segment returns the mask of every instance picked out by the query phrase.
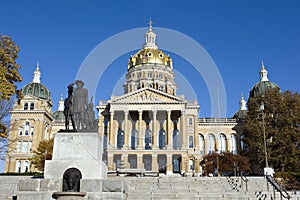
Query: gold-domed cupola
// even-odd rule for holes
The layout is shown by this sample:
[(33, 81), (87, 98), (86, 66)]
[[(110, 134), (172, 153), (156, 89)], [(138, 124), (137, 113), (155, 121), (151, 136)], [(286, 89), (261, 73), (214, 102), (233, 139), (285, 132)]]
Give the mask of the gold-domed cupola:
[(152, 22), (150, 19), (149, 28), (145, 35), (145, 43), (142, 49), (135, 54), (135, 55), (130, 57), (130, 59), (128, 63), (128, 69), (132, 68), (133, 67), (139, 67), (143, 65), (144, 64), (158, 64), (173, 68), (172, 64), (172, 60), (169, 55), (166, 55), (163, 51), (159, 50), (157, 45), (156, 44), (156, 35), (154, 31), (152, 29)]
[(126, 81), (124, 84), (124, 90), (125, 94), (145, 87), (149, 87), (172, 95), (176, 95), (177, 86), (174, 80), (175, 76), (173, 71), (172, 60), (169, 55), (165, 54), (162, 50), (159, 49), (156, 43), (156, 35), (152, 28), (152, 22), (150, 19), (149, 28), (145, 35), (145, 43), (142, 49), (130, 57), (128, 64), (128, 70), (126, 76)]

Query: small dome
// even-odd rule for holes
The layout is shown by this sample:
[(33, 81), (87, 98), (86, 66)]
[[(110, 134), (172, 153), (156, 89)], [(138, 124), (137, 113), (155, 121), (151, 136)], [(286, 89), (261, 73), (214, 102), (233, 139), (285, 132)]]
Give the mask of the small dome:
[(50, 100), (50, 92), (43, 84), (35, 82), (33, 82), (26, 85), (22, 88), (22, 92), (24, 96), (27, 95), (34, 96), (42, 99), (49, 100)]
[(250, 92), (250, 98), (264, 95), (266, 91), (266, 90), (271, 89), (278, 88), (280, 87), (276, 84), (270, 81), (259, 81), (261, 82), (256, 83), (253, 87)]
[(266, 69), (265, 68), (263, 60), (261, 64), (261, 69), (259, 73), (260, 75), (260, 82), (256, 83), (250, 91), (250, 95), (249, 98), (260, 96), (264, 95), (266, 91), (266, 90), (271, 89), (278, 88), (279, 90), (279, 86), (276, 84), (270, 81), (269, 80), (267, 75), (268, 73)]
[(162, 51), (158, 49), (152, 48), (144, 48), (136, 53), (135, 55), (131, 57), (128, 63), (128, 69), (132, 68), (133, 67), (139, 67), (145, 64), (159, 64), (164, 65), (171, 68), (172, 69), (173, 68), (172, 63), (172, 59)]
[(65, 118), (63, 111), (58, 110), (56, 111), (52, 114), (53, 119), (54, 117), (54, 122), (64, 122)]
[(236, 112), (233, 117), (235, 119), (241, 120), (245, 119), (247, 114), (247, 110), (240, 110)]

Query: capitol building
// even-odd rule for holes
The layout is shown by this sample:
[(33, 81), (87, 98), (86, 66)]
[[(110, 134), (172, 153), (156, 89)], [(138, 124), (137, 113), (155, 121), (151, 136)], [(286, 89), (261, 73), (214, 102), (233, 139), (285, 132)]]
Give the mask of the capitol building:
[[(167, 175), (176, 174), (184, 175), (189, 174), (199, 175), (203, 172), (200, 164), (205, 154), (230, 152), (236, 155), (243, 147), (239, 126), (247, 112), (246, 101), (241, 96), (240, 109), (232, 118), (198, 118), (200, 107), (196, 99), (185, 99), (183, 95), (177, 95), (177, 85), (174, 80), (175, 76), (171, 57), (158, 48), (156, 41), (156, 35), (150, 22), (149, 28), (145, 35), (145, 42), (141, 49), (129, 58), (123, 96), (113, 96), (108, 100), (100, 100), (96, 108), (98, 112), (98, 132), (103, 144), (103, 160), (107, 165), (109, 172), (114, 172), (121, 168), (132, 169), (143, 169), (150, 172), (163, 173)], [(59, 100), (58, 110), (52, 112), (52, 103), (50, 91), (42, 84), (40, 79), (41, 73), (39, 65), (37, 65), (32, 82), (24, 86), (22, 90), (24, 97), (20, 103), (16, 102), (11, 112), (10, 129), (10, 140), (14, 142), (10, 145), (6, 159), (5, 172), (31, 172), (38, 171), (30, 161), (33, 155), (33, 151), (37, 149), (40, 141), (52, 138), (60, 129), (64, 129), (64, 117), (63, 113), (64, 105), (63, 98)], [(250, 92), (250, 98), (264, 93), (267, 88), (279, 87), (268, 79), (266, 70), (262, 62), (260, 73), (260, 81), (254, 85)]]

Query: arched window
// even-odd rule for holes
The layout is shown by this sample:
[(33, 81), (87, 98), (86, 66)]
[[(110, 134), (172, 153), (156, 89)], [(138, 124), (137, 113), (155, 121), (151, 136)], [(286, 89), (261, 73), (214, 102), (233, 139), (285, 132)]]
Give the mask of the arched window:
[(208, 152), (209, 154), (213, 154), (215, 151), (215, 136), (212, 134), (208, 134), (207, 138)]
[(189, 160), (189, 170), (194, 170), (194, 164), (193, 160)]
[(173, 132), (173, 148), (175, 149), (179, 149), (180, 147), (180, 137), (179, 132), (176, 128)]
[(21, 162), (22, 161), (18, 160), (16, 166), (16, 171), (17, 173), (21, 173)]
[(30, 103), (30, 110), (34, 110), (34, 103)]
[(24, 172), (29, 172), (29, 161), (26, 160), (24, 163)]
[(224, 134), (220, 134), (219, 136), (218, 145), (218, 150), (221, 154), (222, 153), (226, 152), (226, 145), (227, 147), (226, 142), (226, 136)]
[(119, 128), (117, 134), (117, 148), (121, 149), (123, 147), (124, 143), (124, 131)]
[(24, 110), (28, 110), (28, 103), (24, 103)]
[(23, 127), (20, 127), (19, 130), (19, 136), (22, 136), (23, 134)]
[(160, 149), (164, 149), (166, 144), (165, 143), (165, 132), (162, 128), (159, 132), (159, 147)]
[(201, 154), (204, 154), (204, 136), (201, 134), (199, 134), (199, 149)]
[(193, 148), (194, 147), (193, 136), (189, 136), (189, 148)]
[(152, 135), (151, 130), (147, 129), (145, 132), (145, 149), (152, 149)]
[(246, 150), (246, 144), (244, 142), (244, 135), (241, 135), (240, 138), (240, 143), (242, 152), (244, 150)]
[(230, 151), (232, 154), (236, 154), (237, 153), (236, 142), (236, 135), (235, 134), (231, 134), (230, 137)]
[(188, 125), (191, 126), (193, 125), (193, 120), (194, 119), (190, 118), (188, 120)]
[(137, 133), (138, 133), (137, 130), (133, 129), (135, 130), (132, 130), (131, 135), (131, 147), (132, 149), (136, 149), (137, 145), (137, 138), (138, 140)]
[(27, 120), (25, 123), (24, 131), (24, 135), (27, 136), (29, 135), (30, 128), (30, 124)]

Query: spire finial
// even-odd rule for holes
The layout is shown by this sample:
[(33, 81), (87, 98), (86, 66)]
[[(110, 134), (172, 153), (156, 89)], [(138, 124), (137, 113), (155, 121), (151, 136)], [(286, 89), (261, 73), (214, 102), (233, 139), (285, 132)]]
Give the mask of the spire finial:
[(240, 110), (247, 110), (246, 103), (246, 101), (244, 99), (243, 93), (241, 93), (240, 107)]
[(34, 72), (33, 82), (36, 83), (40, 83), (41, 72), (40, 71), (39, 66), (39, 62), (37, 62), (36, 68)]
[(260, 77), (260, 81), (269, 81), (267, 75), (268, 73), (266, 69), (265, 68), (263, 59), (262, 58), (261, 64)]
[(58, 104), (58, 111), (64, 111), (64, 105), (63, 94), (61, 94), (61, 97)]
[(149, 31), (152, 31), (152, 25), (153, 23), (151, 18), (150, 16), (149, 27)]
[(149, 28), (147, 32), (146, 33), (145, 37), (146, 41), (144, 47), (145, 48), (153, 48), (157, 49), (158, 48), (155, 41), (156, 39), (156, 35), (154, 31), (152, 29), (153, 21), (152, 23), (151, 17), (149, 23)]
[(261, 63), (261, 68), (264, 69), (265, 68), (264, 65), (264, 60), (262, 58)]

